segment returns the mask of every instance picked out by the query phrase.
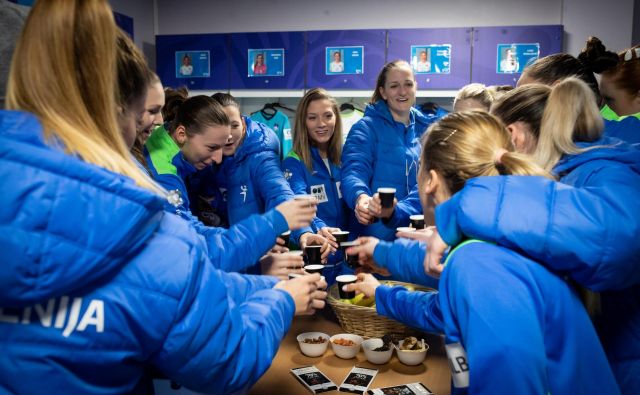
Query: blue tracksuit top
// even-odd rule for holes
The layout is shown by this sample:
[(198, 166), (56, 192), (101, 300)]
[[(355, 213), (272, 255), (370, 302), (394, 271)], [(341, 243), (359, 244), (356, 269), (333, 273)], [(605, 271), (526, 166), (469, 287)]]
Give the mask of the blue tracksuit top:
[(318, 209), (316, 217), (313, 222), (313, 228), (315, 232), (324, 227), (335, 227), (346, 230), (348, 226), (349, 211), (345, 204), (340, 192), (341, 167), (330, 162), (330, 171), (320, 156), (317, 148), (311, 146), (312, 164), (312, 172), (308, 169), (295, 152), (291, 151), (282, 164), (284, 175), (294, 193), (299, 194), (313, 194), (318, 200)]
[[(246, 124), (246, 136), (233, 156), (224, 159), (216, 174), (216, 182), (226, 198), (227, 209), (230, 226), (254, 214), (261, 214), (276, 207), (277, 205), (293, 198), (294, 194), (284, 177), (280, 167), (279, 152), (279, 142), (274, 132), (265, 125), (254, 121), (247, 117), (243, 117)], [(310, 227), (292, 232), (292, 240), (297, 244), (300, 235), (305, 232), (312, 231)]]
[(343, 197), (349, 208), (354, 209), (358, 196), (364, 193), (372, 197), (379, 187), (395, 187), (398, 201), (394, 214), (388, 221), (378, 221), (371, 225), (350, 230), (357, 234), (370, 235), (386, 240), (393, 240), (396, 226), (408, 226), (410, 215), (422, 213), (418, 194), (416, 174), (420, 157), (420, 138), (427, 128), (428, 119), (413, 107), (410, 113), (410, 122), (408, 126), (394, 120), (385, 101), (381, 100), (373, 105), (368, 105), (365, 111), (365, 116), (352, 127), (345, 144), (342, 157), (342, 175), (341, 188)]
[(220, 394), (246, 391), (270, 365), (294, 315), (294, 302), (286, 292), (270, 289), (278, 280), (268, 276), (247, 276), (219, 271), (210, 264), (199, 236), (185, 220), (163, 210), (164, 199), (135, 185), (131, 179), (85, 162), (59, 148), (45, 144), (41, 126), (34, 116), (17, 111), (0, 111), (0, 173), (3, 184), (0, 208), (0, 260), (4, 263), (0, 280), (0, 338), (4, 340), (0, 357), (0, 392), (29, 394), (42, 392), (91, 394), (144, 393), (151, 385), (146, 372), (151, 366), (193, 390)]
[(209, 258), (216, 268), (226, 271), (240, 272), (255, 265), (263, 254), (269, 250), (275, 243), (277, 235), (287, 230), (288, 226), (283, 216), (274, 209), (261, 216), (251, 216), (228, 229), (206, 226), (190, 213), (187, 184), (190, 178), (196, 174), (196, 169), (185, 160), (179, 148), (164, 128), (160, 127), (155, 129), (145, 147), (145, 155), (153, 177), (159, 184), (169, 191), (177, 191), (182, 200), (182, 204), (173, 205), (166, 202), (165, 210), (176, 213), (191, 223), (196, 230), (205, 240), (208, 247)]
[(443, 239), (450, 245), (455, 245), (462, 235), (493, 241), (524, 253), (558, 271), (568, 274), (579, 283), (595, 291), (602, 291), (602, 313), (597, 322), (598, 331), (623, 394), (635, 394), (640, 386), (640, 242), (640, 155), (640, 151), (616, 139), (605, 137), (598, 141), (580, 146), (604, 146), (575, 155), (565, 155), (553, 170), (560, 178), (560, 183), (538, 177), (481, 177), (468, 181), (463, 189), (436, 209), (436, 223)]
[(538, 263), (505, 248), (488, 243), (472, 242), (462, 246), (453, 253), (442, 274), (438, 293), (411, 292), (402, 287), (379, 286), (376, 292), (376, 304), (378, 313), (430, 332), (444, 333), (449, 363), (454, 384), (453, 394), (591, 394), (595, 391), (605, 394), (620, 394), (619, 390), (595, 331), (585, 310), (573, 289), (560, 277)]

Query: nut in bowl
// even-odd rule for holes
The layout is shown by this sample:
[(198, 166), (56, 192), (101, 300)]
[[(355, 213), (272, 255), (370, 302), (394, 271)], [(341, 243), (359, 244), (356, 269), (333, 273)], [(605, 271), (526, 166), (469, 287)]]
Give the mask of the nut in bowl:
[(321, 332), (306, 332), (298, 335), (297, 338), (300, 348), (303, 354), (310, 357), (316, 357), (320, 356), (324, 354), (328, 346), (329, 340), (329, 335)]
[[(396, 346), (398, 358), (403, 364), (411, 366), (421, 364), (425, 360), (427, 352), (429, 348), (428, 344), (424, 343), (424, 339), (418, 341), (414, 338), (410, 337), (399, 342), (398, 346)], [(407, 343), (415, 343), (413, 347), (407, 347)]]
[(345, 359), (349, 359), (354, 358), (357, 354), (364, 339), (360, 336), (351, 334), (337, 334), (330, 338), (331, 345), (334, 352), (338, 357)]
[(364, 351), (366, 357), (369, 362), (373, 364), (384, 364), (388, 362), (392, 356), (394, 347), (390, 344), (384, 344), (383, 340), (379, 338), (373, 338), (366, 340), (362, 343), (362, 347)]

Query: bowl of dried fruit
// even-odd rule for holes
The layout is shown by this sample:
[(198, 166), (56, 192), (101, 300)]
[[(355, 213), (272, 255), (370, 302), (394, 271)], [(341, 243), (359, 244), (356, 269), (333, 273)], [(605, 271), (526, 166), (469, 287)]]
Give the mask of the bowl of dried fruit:
[(406, 365), (418, 365), (424, 361), (429, 347), (424, 341), (424, 339), (419, 340), (414, 337), (407, 337), (396, 346), (399, 360)]
[(321, 332), (306, 332), (298, 335), (297, 338), (300, 348), (303, 354), (310, 357), (316, 357), (320, 356), (324, 354), (328, 346), (330, 336)]
[(343, 333), (335, 335), (330, 338), (331, 345), (334, 352), (337, 356), (341, 358), (346, 359), (354, 358), (358, 352), (363, 341), (363, 337), (356, 335)]
[(375, 364), (384, 364), (388, 362), (392, 356), (394, 347), (392, 340), (390, 336), (385, 335), (382, 339), (378, 338), (373, 338), (366, 340), (362, 343), (362, 347), (364, 351), (366, 357), (369, 362)]

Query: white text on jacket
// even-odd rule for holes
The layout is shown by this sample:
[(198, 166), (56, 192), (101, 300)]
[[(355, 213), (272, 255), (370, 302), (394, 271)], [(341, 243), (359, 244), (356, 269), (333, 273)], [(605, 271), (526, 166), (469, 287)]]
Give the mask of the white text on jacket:
[(20, 309), (12, 309), (0, 308), (0, 323), (25, 324), (39, 323), (32, 319), (36, 318), (43, 327), (52, 327), (58, 329), (63, 329), (62, 335), (67, 338), (74, 331), (82, 331), (86, 330), (88, 326), (93, 325), (97, 333), (104, 333), (104, 301), (97, 299), (90, 300), (83, 312), (82, 306), (84, 299), (76, 297), (71, 300), (71, 304), (69, 307), (70, 297), (64, 296), (54, 299), (49, 299), (46, 304), (38, 304)]

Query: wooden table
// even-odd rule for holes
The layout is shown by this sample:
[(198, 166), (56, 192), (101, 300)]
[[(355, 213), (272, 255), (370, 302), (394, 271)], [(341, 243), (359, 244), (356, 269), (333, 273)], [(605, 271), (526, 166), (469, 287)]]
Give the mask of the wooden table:
[[(314, 365), (339, 386), (354, 365), (378, 369), (378, 373), (369, 388), (376, 388), (415, 382), (421, 382), (437, 395), (449, 395), (451, 378), (445, 352), (442, 337), (434, 335), (425, 335), (424, 339), (430, 346), (425, 362), (416, 366), (409, 366), (402, 364), (398, 359), (395, 351), (389, 363), (382, 365), (375, 365), (368, 362), (362, 349), (354, 359), (345, 360), (338, 357), (333, 353), (330, 344), (324, 355), (316, 358), (307, 357), (301, 353), (296, 337), (301, 332), (318, 331), (331, 335), (344, 333), (327, 305), (324, 311), (310, 317), (296, 317), (288, 333), (281, 344), (277, 354), (270, 368), (248, 393), (253, 395), (288, 394), (311, 394), (291, 373), (291, 368)], [(345, 394), (344, 392), (332, 391), (322, 394)]]

